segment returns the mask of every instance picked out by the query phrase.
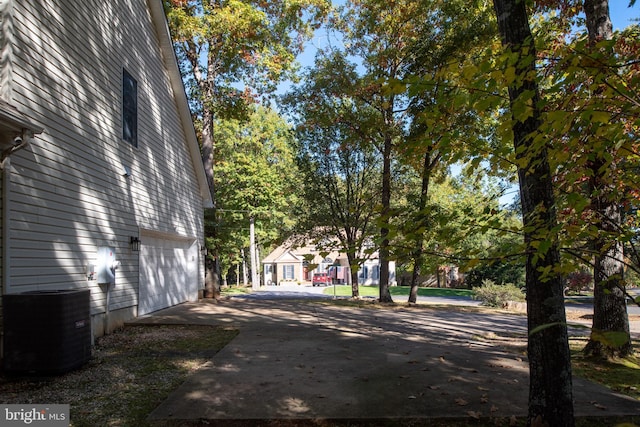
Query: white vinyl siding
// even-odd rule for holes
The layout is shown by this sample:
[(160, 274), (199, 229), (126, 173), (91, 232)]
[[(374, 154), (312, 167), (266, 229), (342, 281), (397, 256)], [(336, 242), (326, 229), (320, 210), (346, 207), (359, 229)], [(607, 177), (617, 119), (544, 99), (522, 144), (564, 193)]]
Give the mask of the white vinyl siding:
[[(64, 0), (13, 2), (16, 40), (13, 70), (13, 104), (23, 111), (29, 111), (44, 129), (27, 148), (14, 154), (11, 159), (10, 216), (11, 292), (45, 289), (91, 288), (92, 313), (104, 312), (105, 289), (86, 279), (86, 265), (93, 260), (100, 245), (114, 247), (121, 265), (116, 274), (116, 284), (110, 295), (110, 310), (138, 305), (140, 253), (129, 250), (130, 236), (138, 236), (140, 228), (182, 236), (201, 238), (203, 233), (202, 200), (195, 170), (154, 28), (144, 0), (86, 1), (70, 3)], [(123, 67), (138, 81), (138, 148), (122, 140), (121, 104)], [(133, 172), (130, 178), (123, 177), (123, 165)], [(203, 285), (203, 277), (198, 273), (196, 286)]]

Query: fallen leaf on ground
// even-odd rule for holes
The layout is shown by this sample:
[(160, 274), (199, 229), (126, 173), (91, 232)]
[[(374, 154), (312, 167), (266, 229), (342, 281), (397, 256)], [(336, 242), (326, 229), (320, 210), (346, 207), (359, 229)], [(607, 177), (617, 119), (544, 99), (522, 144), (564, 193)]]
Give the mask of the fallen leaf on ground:
[(482, 414), (481, 412), (473, 411), (468, 411), (467, 414), (471, 417), (475, 419), (479, 419), (480, 418)]
[(455, 403), (460, 406), (464, 406), (468, 405), (468, 402), (465, 400), (461, 398), (457, 398), (459, 399), (455, 399)]

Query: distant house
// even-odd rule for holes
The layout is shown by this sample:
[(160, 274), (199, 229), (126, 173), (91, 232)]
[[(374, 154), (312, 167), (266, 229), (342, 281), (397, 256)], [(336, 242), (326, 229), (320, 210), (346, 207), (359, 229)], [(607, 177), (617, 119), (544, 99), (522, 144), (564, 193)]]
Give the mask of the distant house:
[(96, 337), (134, 317), (197, 298), (204, 284), (202, 247), (204, 243), (203, 209), (212, 203), (184, 90), (168, 30), (161, 0), (123, 0), (103, 1), (24, 0), (0, 2), (0, 141), (2, 154), (1, 191), (1, 295), (38, 291), (89, 289), (90, 295), (91, 332)]
[[(349, 265), (346, 254), (335, 251), (325, 254), (318, 250), (315, 244), (307, 242), (303, 244), (296, 243), (301, 239), (294, 238), (277, 247), (262, 260), (263, 272), (263, 283), (267, 285), (279, 285), (285, 282), (293, 282), (298, 283), (311, 282), (314, 272), (328, 272), (335, 284), (345, 284), (350, 283)], [(376, 253), (360, 265), (358, 276), (358, 283), (364, 285), (378, 285), (380, 277), (380, 264)], [(390, 261), (390, 282), (395, 283), (395, 262)]]

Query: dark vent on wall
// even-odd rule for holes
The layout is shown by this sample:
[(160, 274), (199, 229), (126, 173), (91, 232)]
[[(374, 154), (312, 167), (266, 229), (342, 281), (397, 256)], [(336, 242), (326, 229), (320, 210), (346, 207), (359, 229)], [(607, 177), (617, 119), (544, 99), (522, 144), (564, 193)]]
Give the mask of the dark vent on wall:
[(89, 360), (91, 353), (90, 297), (90, 290), (61, 290), (59, 291), (38, 291), (15, 294), (7, 294), (3, 296), (4, 325), (4, 369), (8, 372), (28, 374), (61, 374), (79, 367)]

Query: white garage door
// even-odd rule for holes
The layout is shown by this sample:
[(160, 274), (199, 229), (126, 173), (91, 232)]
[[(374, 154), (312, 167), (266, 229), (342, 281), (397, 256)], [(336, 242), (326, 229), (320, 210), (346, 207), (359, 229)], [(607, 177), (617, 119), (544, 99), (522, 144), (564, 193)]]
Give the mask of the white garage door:
[(184, 302), (197, 300), (198, 288), (198, 259), (197, 242), (193, 240), (187, 240), (173, 239), (142, 234), (141, 238), (140, 263), (140, 282), (138, 315), (142, 315)]

